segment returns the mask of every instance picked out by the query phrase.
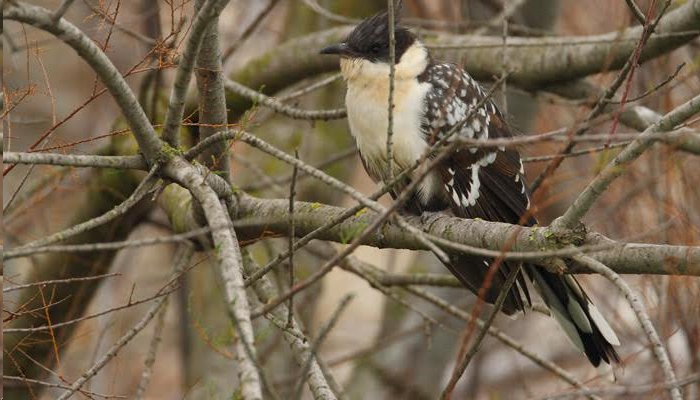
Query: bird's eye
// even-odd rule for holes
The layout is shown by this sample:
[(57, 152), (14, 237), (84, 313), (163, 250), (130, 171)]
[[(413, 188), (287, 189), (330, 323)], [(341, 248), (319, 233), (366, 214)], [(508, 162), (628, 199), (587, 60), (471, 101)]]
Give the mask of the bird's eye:
[(379, 53), (381, 49), (381, 45), (377, 43), (376, 43), (371, 46), (370, 51), (373, 53)]

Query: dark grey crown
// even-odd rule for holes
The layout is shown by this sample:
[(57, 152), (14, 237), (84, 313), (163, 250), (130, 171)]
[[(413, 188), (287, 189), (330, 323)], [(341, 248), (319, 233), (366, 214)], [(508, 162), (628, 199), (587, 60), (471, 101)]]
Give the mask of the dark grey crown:
[[(389, 19), (388, 12), (384, 11), (377, 14), (362, 21), (346, 38), (345, 43), (351, 52), (353, 56), (364, 58), (373, 62), (381, 61), (386, 62), (390, 62), (389, 35)], [(397, 9), (395, 20), (395, 35), (396, 43), (395, 50), (396, 62), (398, 63), (404, 52), (414, 43), (416, 39), (415, 35), (406, 28), (398, 25), (399, 18)]]

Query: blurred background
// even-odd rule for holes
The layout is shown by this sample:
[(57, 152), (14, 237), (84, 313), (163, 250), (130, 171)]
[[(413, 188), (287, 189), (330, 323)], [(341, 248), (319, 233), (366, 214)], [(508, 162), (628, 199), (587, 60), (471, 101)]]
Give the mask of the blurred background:
[[(62, 384), (73, 382), (143, 316), (150, 298), (168, 282), (176, 246), (167, 244), (100, 253), (47, 255), (13, 260), (4, 265), (4, 288), (41, 281), (47, 268), (68, 276), (106, 276), (81, 283), (43, 285), (4, 292), (3, 313), (6, 328), (77, 320), (64, 329), (5, 335), (4, 375), (22, 375)], [(315, 337), (349, 292), (355, 295), (318, 351), (349, 399), (436, 399), (451, 375), (465, 322), (400, 290), (397, 296), (413, 306), (412, 310), (389, 298), (357, 276), (337, 268), (320, 282), (295, 298), (296, 313), (309, 337)], [(118, 109), (88, 66), (60, 41), (32, 27), (6, 21), (3, 32), (4, 150), (49, 149), (70, 154), (121, 153), (127, 140)], [(235, 332), (225, 311), (221, 285), (206, 253), (196, 253), (181, 288), (168, 304), (151, 381), (144, 399), (224, 399), (236, 392), (234, 349)], [(151, 102), (152, 121), (161, 123), (183, 38), (193, 19), (193, 0), (76, 0), (65, 16), (98, 43), (144, 102)], [(700, 245), (700, 164), (698, 158), (659, 144), (649, 151), (605, 194), (586, 219), (589, 228), (621, 241)], [(591, 35), (619, 31), (637, 24), (625, 1), (521, 0), (404, 0), (404, 18), (419, 34), (428, 30), (502, 36), (504, 6), (508, 11), (509, 36)], [(50, 234), (78, 221), (104, 212), (125, 199), (136, 184), (122, 172), (40, 166), (6, 169), (3, 183), (4, 245), (10, 248)], [(246, 84), (242, 71), (266, 68), (263, 55), (292, 39), (344, 24), (330, 17), (363, 18), (385, 7), (385, 0), (231, 0), (218, 21), (225, 72)], [(241, 112), (232, 109), (232, 115), (250, 131), (291, 154), (297, 149), (300, 158), (368, 194), (376, 190), (355, 153), (346, 121), (296, 121), (260, 107)], [(626, 281), (640, 294), (668, 350), (678, 378), (700, 372), (700, 285), (698, 278), (679, 276), (625, 276)], [(454, 398), (491, 399), (541, 398), (572, 389), (570, 384), (488, 336), (458, 385)], [(632, 386), (664, 381), (644, 335), (625, 298), (603, 277), (581, 276), (581, 282), (620, 336), (623, 365), (617, 372), (617, 383)], [(673, 75), (673, 80), (634, 103), (663, 114), (700, 92), (700, 41), (696, 40), (638, 67), (631, 82), (631, 100)], [(533, 352), (556, 363), (590, 387), (609, 385), (609, 373), (593, 369), (568, 341), (553, 319), (533, 311), (512, 319), (498, 315), (495, 326)], [(509, 113), (509, 123), (526, 135), (577, 126), (590, 109), (591, 98), (566, 99), (543, 91), (526, 91), (508, 84), (506, 96), (497, 91), (493, 98)], [(76, 398), (132, 397), (140, 381), (157, 323), (152, 323), (85, 385)], [(533, 198), (543, 225), (558, 217), (617, 149), (569, 157)], [(274, 198), (288, 197), (290, 167), (239, 142), (232, 146), (232, 176), (235, 184), (253, 195)], [(259, 358), (281, 398), (292, 398), (299, 371), (277, 329), (262, 318), (256, 321)], [(343, 106), (344, 84), (334, 72), (293, 82), (274, 94), (291, 105), (307, 109), (329, 109)], [(91, 234), (91, 241), (134, 240), (171, 235), (167, 218), (157, 206), (141, 205), (121, 221)], [(430, 253), (361, 247), (354, 255), (379, 268), (396, 273), (447, 272)], [(344, 206), (355, 203), (313, 179), (303, 178), (297, 184), (297, 199)], [(54, 398), (61, 390), (5, 380), (7, 398)], [(288, 247), (286, 237), (247, 244), (256, 262), (263, 265)], [(428, 292), (468, 311), (476, 298), (464, 289), (427, 287)], [(302, 250), (294, 257), (299, 280), (316, 271), (324, 259)], [(563, 146), (557, 143), (541, 143), (521, 148), (524, 157), (551, 155)], [(47, 320), (48, 313), (27, 306), (38, 301), (61, 310), (57, 320)], [(588, 82), (605, 88), (617, 74), (612, 72), (587, 77)], [(546, 167), (546, 162), (534, 161), (525, 163), (527, 175), (534, 178)], [(698, 382), (686, 388), (686, 399), (699, 398)], [(657, 390), (628, 398), (659, 398), (667, 394)], [(604, 120), (591, 133), (608, 133), (611, 125)], [(284, 288), (287, 271), (282, 267), (274, 280)], [(60, 1), (30, 1), (54, 10)], [(297, 92), (318, 82), (330, 82), (311, 92)], [(640, 9), (647, 10), (653, 0), (637, 0)], [(431, 325), (416, 309), (441, 322)], [(617, 132), (637, 132), (622, 124)], [(697, 131), (700, 123), (697, 118), (688, 125)], [(28, 313), (34, 322), (17, 322)], [(196, 116), (196, 101), (186, 115)], [(183, 132), (194, 140), (197, 132)]]

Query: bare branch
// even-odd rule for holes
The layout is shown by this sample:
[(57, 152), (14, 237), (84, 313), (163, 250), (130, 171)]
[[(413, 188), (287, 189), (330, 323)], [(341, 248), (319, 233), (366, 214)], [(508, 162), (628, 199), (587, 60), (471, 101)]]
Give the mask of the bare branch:
[(644, 25), (646, 22), (646, 17), (640, 9), (639, 9), (634, 0), (625, 0), (634, 16), (641, 25)]
[(75, 0), (63, 0), (59, 7), (55, 12), (52, 17), (52, 19), (54, 23), (58, 22), (68, 10), (74, 1)]
[(547, 396), (546, 400), (558, 400), (575, 399), (581, 396), (597, 394), (608, 396), (627, 396), (647, 394), (655, 391), (690, 385), (700, 381), (700, 372), (674, 382), (667, 383), (627, 386), (615, 386), (600, 388), (582, 389), (554, 395)]
[[(616, 273), (605, 265), (588, 256), (577, 256), (573, 258), (579, 262), (610, 280), (623, 294), (628, 301), (639, 321), (652, 346), (652, 350), (661, 367), (664, 377), (668, 383), (675, 382), (676, 378), (668, 354), (657, 333), (642, 302), (634, 293), (624, 280)], [(682, 400), (682, 395), (679, 387), (675, 386), (670, 386), (669, 390), (672, 400)]]
[(295, 119), (326, 120), (346, 118), (346, 111), (344, 108), (328, 110), (304, 110), (284, 104), (273, 98), (265, 95), (230, 79), (225, 79), (225, 85), (226, 89), (239, 95), (253, 102), (260, 104), (288, 117)]
[(118, 352), (140, 332), (141, 332), (166, 302), (167, 297), (165, 296), (156, 300), (155, 304), (151, 307), (140, 321), (116, 342), (95, 364), (82, 374), (82, 376), (71, 385), (69, 390), (66, 390), (57, 400), (65, 400), (69, 398), (85, 384), (90, 379), (94, 376), (111, 360), (116, 356)]
[(164, 140), (174, 147), (179, 147), (179, 129), (184, 111), (185, 99), (195, 61), (208, 28), (221, 12), (229, 0), (207, 0), (199, 10), (192, 24), (185, 48), (180, 58), (175, 78), (169, 100), (162, 136)]
[(302, 388), (311, 367), (317, 352), (323, 342), (349, 303), (354, 297), (354, 295), (350, 294), (343, 297), (335, 310), (332, 314), (330, 320), (325, 325), (321, 327), (317, 336), (311, 343), (309, 350), (309, 355), (302, 365), (301, 378), (297, 384), (294, 391), (295, 395), (294, 399), (301, 399), (302, 393)]
[(554, 229), (575, 227), (599, 197), (615, 179), (625, 173), (627, 166), (637, 158), (655, 142), (649, 138), (655, 133), (670, 131), (680, 124), (700, 111), (700, 94), (667, 114), (663, 118), (647, 129), (636, 139), (613, 159), (603, 170), (583, 191), (561, 217), (553, 222)]
[[(336, 397), (331, 388), (329, 381), (333, 380), (332, 376), (325, 377), (317, 357), (311, 350), (309, 341), (301, 330), (299, 323), (296, 318), (292, 318), (292, 323), (283, 332), (283, 337), (288, 343), (293, 353), (296, 363), (300, 366), (308, 362), (308, 368), (306, 377), (308, 386), (315, 400), (335, 400)], [(277, 292), (272, 283), (265, 275), (262, 279), (256, 280), (253, 285), (254, 290), (261, 303), (266, 303), (270, 300), (277, 297)], [(244, 256), (244, 266), (246, 274), (249, 276), (253, 275), (259, 269), (248, 253), (246, 252)], [(272, 312), (278, 319), (283, 319), (288, 313), (284, 304)]]
[[(208, 228), (202, 228), (184, 233), (161, 237), (113, 242), (66, 245), (28, 246), (24, 246), (20, 248), (6, 250), (3, 255), (3, 260), (7, 260), (20, 257), (24, 257), (38, 254), (49, 253), (87, 252), (116, 250), (129, 247), (138, 247), (149, 246), (167, 243), (186, 242), (199, 237), (212, 231)], [(219, 227), (213, 230), (229, 229), (225, 226)]]
[(23, 246), (13, 249), (21, 251), (36, 247), (46, 246), (50, 244), (65, 240), (105, 224), (125, 214), (149, 192), (157, 182), (155, 175), (158, 167), (154, 166), (134, 191), (125, 201), (111, 209), (104, 214), (61, 231), (45, 237), (38, 239)]
[[(262, 399), (261, 375), (257, 366), (254, 342), (255, 338), (250, 316), (250, 310), (243, 279), (243, 263), (235, 232), (231, 229), (216, 229), (212, 233), (218, 265), (221, 278), (224, 283), (227, 305), (239, 336), (236, 347), (239, 366), (239, 378), (241, 385), (243, 398), (247, 400)], [(209, 227), (226, 226), (231, 224), (230, 218), (213, 189), (207, 185), (197, 169), (180, 159), (175, 157), (166, 168), (166, 173), (190, 191), (195, 199), (199, 202), (204, 212)]]
[[(219, 44), (218, 24), (219, 20), (218, 16), (214, 16), (209, 22), (204, 34), (201, 45), (196, 58), (196, 68), (195, 72), (197, 87), (199, 95), (199, 138), (205, 138), (211, 136), (228, 123), (223, 78), (223, 69)], [(207, 149), (200, 157), (201, 162), (213, 171), (218, 171), (225, 180), (230, 181), (230, 168), (228, 146), (224, 143), (219, 143)], [(202, 7), (206, 0), (198, 0), (195, 4), (197, 8)]]
[[(426, 217), (406, 217), (407, 222), (431, 236), (481, 249), (492, 249), (488, 256), (498, 256), (515, 229), (518, 232), (510, 252), (503, 254), (507, 258), (514, 252), (523, 252), (512, 257), (535, 261), (551, 249), (565, 248), (566, 253), (553, 253), (563, 256), (576, 254), (576, 249), (566, 249), (570, 244), (565, 242), (557, 244), (557, 236), (548, 227), (525, 227), (496, 222), (466, 219), (437, 215)], [(588, 233), (581, 238), (584, 245), (595, 246), (588, 255), (607, 265), (619, 273), (646, 274), (667, 274), (700, 276), (700, 247), (627, 243), (613, 241), (598, 233)], [(234, 224), (242, 238), (255, 240), (273, 234), (288, 235), (288, 205), (286, 199), (270, 200), (241, 195), (238, 200), (238, 216)], [(345, 212), (343, 208), (297, 201), (295, 205), (295, 231), (298, 236), (305, 235)], [(425, 249), (424, 245), (394, 223), (385, 223), (378, 232), (365, 239), (363, 244), (381, 248)], [(372, 213), (358, 213), (344, 222), (339, 223), (318, 235), (318, 239), (334, 241), (341, 243), (346, 242), (348, 237), (368, 226), (375, 217)], [(571, 271), (578, 273), (586, 273), (591, 271)]]
[(147, 164), (142, 156), (111, 156), (89, 155), (74, 155), (54, 153), (45, 153), (33, 152), (29, 153), (21, 152), (5, 152), (3, 155), (3, 162), (9, 164), (28, 164), (37, 165), (41, 164), (48, 165), (65, 166), (107, 168), (148, 170)]
[[(635, 27), (621, 33), (617, 31), (595, 36), (533, 38), (509, 37), (507, 43), (509, 66), (513, 72), (509, 78), (510, 84), (529, 89), (543, 88), (552, 84), (575, 80), (605, 70), (621, 68), (634, 50), (643, 28)], [(274, 93), (307, 77), (338, 70), (337, 58), (329, 57), (318, 57), (317, 52), (322, 47), (340, 41), (346, 37), (352, 27), (342, 27), (319, 32), (291, 40), (253, 60), (242, 69), (231, 75), (231, 79), (253, 88), (264, 87), (266, 93)], [(470, 74), (480, 80), (490, 80), (501, 73), (503, 44), (501, 36), (488, 37), (429, 32), (424, 36), (427, 44), (438, 44), (459, 49), (436, 49), (437, 56), (444, 59), (459, 60)], [(664, 16), (641, 54), (640, 61), (645, 61), (666, 53), (696, 38), (700, 33), (697, 28), (700, 21), (700, 0), (691, 0)], [(234, 95), (229, 97), (229, 106), (236, 115), (251, 106), (250, 102)]]

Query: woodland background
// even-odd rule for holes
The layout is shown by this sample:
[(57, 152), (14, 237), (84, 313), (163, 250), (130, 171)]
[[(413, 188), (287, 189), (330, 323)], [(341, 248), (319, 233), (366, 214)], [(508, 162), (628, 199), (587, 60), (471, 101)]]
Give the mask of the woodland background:
[[(319, 49), (348, 33), (348, 24), (387, 7), (386, 0), (230, 0), (80, 0), (3, 2), (3, 251), (4, 392), (7, 398), (134, 398), (167, 399), (270, 398), (437, 399), (449, 381), (466, 334), (473, 345), (476, 333), (469, 327), (476, 297), (462, 289), (421, 242), (393, 224), (386, 240), (376, 235), (333, 268), (320, 269), (373, 221), (368, 209), (301, 249), (266, 276), (267, 287), (244, 290), (228, 279), (246, 264), (245, 277), (289, 249), (289, 235), (299, 238), (340, 212), (324, 206), (353, 207), (359, 200), (262, 151), (245, 138), (208, 147), (198, 159), (217, 173), (193, 166), (179, 156), (199, 140), (227, 129), (251, 134), (367, 195), (378, 189), (363, 171), (342, 113), (344, 85), (337, 75), (337, 59), (316, 55)], [(618, 241), (670, 246), (631, 248), (597, 258), (621, 274), (659, 339), (655, 346), (621, 288), (597, 273), (578, 277), (620, 336), (622, 365), (613, 384), (608, 372), (592, 369), (551, 318), (534, 309), (514, 319), (498, 315), (493, 323), (502, 340), (487, 335), (453, 392), (453, 398), (681, 398), (700, 397), (700, 135), (699, 131), (700, 1), (444, 0), (405, 0), (403, 20), (432, 45), (438, 57), (462, 63), (487, 87), (508, 71), (492, 95), (524, 137), (562, 129), (559, 140), (534, 140), (520, 145), (530, 183), (543, 172), (575, 133), (583, 138), (532, 197), (539, 220), (546, 225), (561, 215), (619, 153), (661, 116), (688, 104), (686, 116), (672, 125), (673, 132), (654, 141), (595, 202), (583, 220), (587, 229)], [(157, 132), (180, 138), (180, 146), (167, 147), (172, 158), (148, 152), (120, 103), (105, 89), (105, 78), (62, 41), (69, 40), (15, 20), (28, 5), (44, 7), (78, 27), (120, 72)], [(227, 202), (239, 240), (215, 239), (214, 252), (207, 232), (192, 230), (213, 223), (208, 213), (221, 205), (203, 190), (204, 213), (183, 187), (200, 179), (213, 188), (228, 178), (237, 190)], [(277, 309), (273, 318), (255, 318), (246, 333), (241, 334), (241, 304), (231, 300), (231, 293), (247, 293), (248, 313), (289, 288), (292, 263), (295, 285), (324, 270), (322, 279), (293, 296), (293, 315)], [(204, 38), (190, 83), (182, 78), (190, 38), (196, 34), (196, 11), (225, 5), (219, 17), (202, 24)], [(114, 210), (125, 210), (115, 219), (63, 241), (51, 234)], [(465, 225), (463, 243), (499, 250), (504, 247), (478, 233), (497, 228), (477, 222)], [(176, 81), (188, 88), (182, 113), (169, 115)], [(639, 34), (663, 13), (657, 32), (640, 45)], [(301, 218), (290, 225), (287, 210), (291, 191)], [(503, 37), (532, 38), (503, 52)], [(512, 250), (533, 251), (522, 236)], [(153, 160), (167, 160), (144, 180)], [(65, 246), (37, 251), (26, 244)], [(220, 78), (226, 76), (226, 111)], [(123, 242), (105, 250), (95, 243)], [(614, 83), (607, 102), (596, 103)], [(96, 163), (117, 168), (77, 168)], [(100, 157), (69, 160), (65, 155)], [(540, 231), (537, 244), (548, 242)]]

